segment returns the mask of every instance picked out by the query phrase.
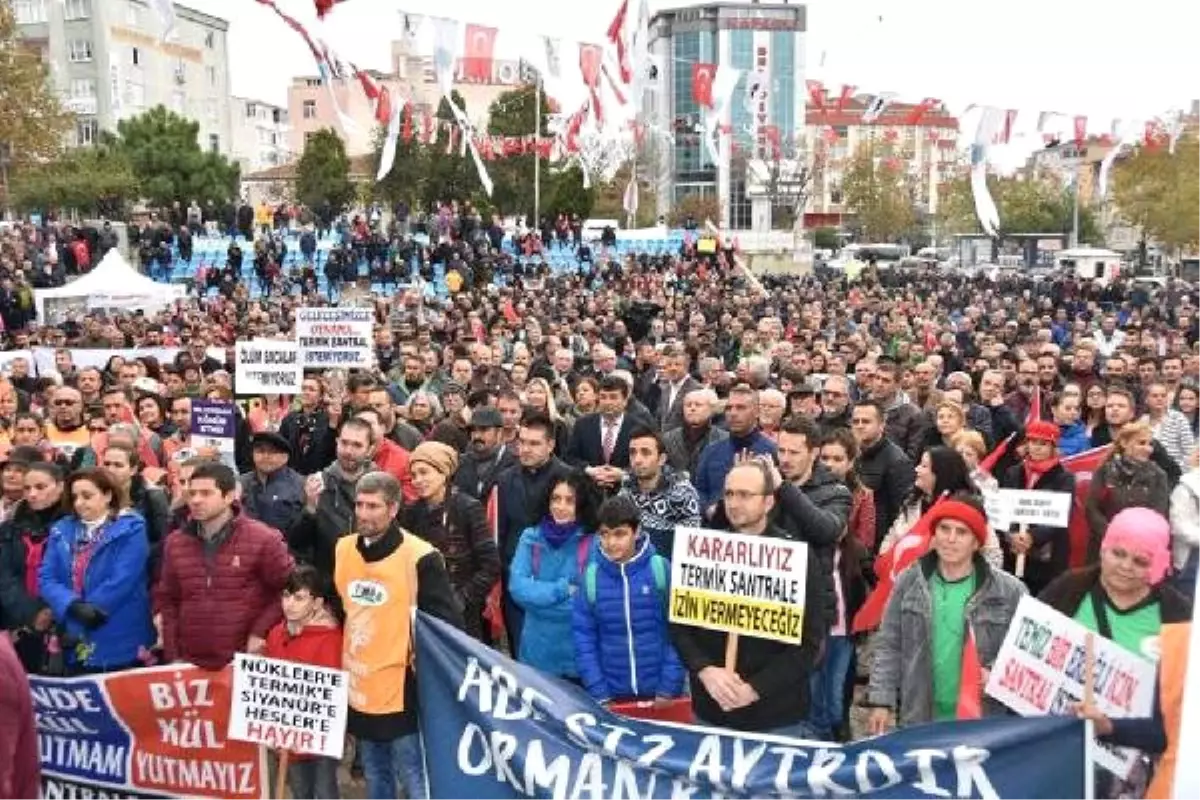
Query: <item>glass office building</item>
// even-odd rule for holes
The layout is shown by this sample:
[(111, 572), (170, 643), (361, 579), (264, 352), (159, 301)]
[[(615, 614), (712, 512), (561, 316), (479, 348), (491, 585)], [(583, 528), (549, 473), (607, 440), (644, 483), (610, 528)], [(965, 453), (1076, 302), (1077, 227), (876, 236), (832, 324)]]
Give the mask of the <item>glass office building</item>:
[[(644, 106), (660, 131), (671, 135), (656, 159), (657, 213), (664, 216), (676, 202), (689, 195), (713, 196), (720, 201), (723, 228), (741, 229), (770, 227), (770, 209), (747, 195), (744, 161), (762, 150), (765, 128), (774, 127), (783, 139), (802, 136), (806, 93), (803, 75), (806, 9), (797, 3), (717, 3), (656, 13), (651, 22), (651, 47), (660, 71)], [(729, 108), (719, 123), (728, 134), (720, 137), (719, 162), (714, 164), (703, 140), (703, 116), (692, 92), (692, 64), (699, 63), (727, 64), (742, 72)], [(756, 77), (765, 78), (767, 91), (761, 99), (751, 100), (746, 87)]]

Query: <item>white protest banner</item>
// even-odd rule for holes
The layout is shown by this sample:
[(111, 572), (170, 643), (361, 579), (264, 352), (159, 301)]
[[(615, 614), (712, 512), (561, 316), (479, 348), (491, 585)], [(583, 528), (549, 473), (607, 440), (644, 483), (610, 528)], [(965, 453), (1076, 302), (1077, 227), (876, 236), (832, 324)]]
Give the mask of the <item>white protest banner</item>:
[[(1069, 714), (1069, 704), (1080, 702), (1084, 695), (1087, 640), (1089, 632), (1084, 626), (1032, 597), (1024, 596), (1020, 602), (990, 674), (985, 693), (1024, 717)], [(1152, 715), (1156, 677), (1155, 664), (1098, 635), (1093, 635), (1094, 665), (1094, 702), (1099, 709), (1111, 718), (1148, 717)], [(1136, 759), (1133, 751), (1108, 747), (1097, 743), (1096, 762), (1123, 779)]]
[(301, 308), (296, 313), (296, 339), (299, 349), (301, 367), (326, 369), (331, 367), (354, 368), (370, 368), (374, 363), (373, 335), (374, 313), (372, 309), (351, 307), (331, 308)]
[[(1190, 640), (1187, 650), (1186, 676), (1184, 682), (1185, 689), (1179, 738), (1178, 753), (1200, 753), (1200, 627), (1193, 622), (1190, 626)], [(1177, 760), (1173, 797), (1200, 797), (1200, 759), (1184, 757)], [(1193, 608), (1200, 602), (1200, 585), (1197, 585)]]
[(297, 343), (290, 341), (283, 341), (264, 339), (257, 339), (250, 341), (238, 341), (236, 347), (235, 389), (239, 395), (278, 394), (300, 394), (303, 372), (299, 364)]
[(805, 606), (808, 550), (806, 544), (772, 538), (679, 526), (675, 531), (671, 579), (670, 622), (797, 644), (801, 642)]
[(276, 750), (342, 759), (348, 713), (348, 674), (343, 670), (238, 653), (233, 664), (233, 683), (228, 738), (232, 740), (254, 742)]
[(1002, 500), (1007, 509), (1009, 523), (1055, 527), (1068, 527), (1073, 495), (1065, 492), (1007, 489), (998, 489)]
[(991, 489), (981, 491), (984, 500), (985, 512), (990, 527), (997, 532), (1006, 532), (1010, 526), (1009, 507), (999, 489)]

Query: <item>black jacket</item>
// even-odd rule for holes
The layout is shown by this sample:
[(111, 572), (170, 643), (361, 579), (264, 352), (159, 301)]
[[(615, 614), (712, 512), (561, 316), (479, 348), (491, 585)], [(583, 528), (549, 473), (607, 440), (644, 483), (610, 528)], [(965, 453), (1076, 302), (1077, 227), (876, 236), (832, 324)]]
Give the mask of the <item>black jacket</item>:
[[(1027, 528), (1034, 541), (1034, 549), (1027, 556), (1023, 580), (1032, 595), (1037, 595), (1056, 578), (1068, 569), (1070, 558), (1070, 542), (1067, 527), (1054, 527), (1035, 525)], [(1076, 513), (1074, 507), (1075, 476), (1064, 469), (1060, 463), (1051, 468), (1030, 488), (1037, 491), (1050, 491), (1064, 493), (1072, 498), (1072, 514)], [(999, 482), (1000, 488), (1027, 489), (1024, 464), (1018, 464), (1003, 473)], [(1014, 575), (1015, 558), (1009, 547), (1009, 537), (1001, 535), (1000, 539), (1004, 554), (1004, 569)]]
[(340, 479), (329, 468), (323, 472), (324, 487), (318, 499), (315, 515), (304, 510), (299, 520), (289, 532), (288, 545), (297, 559), (308, 562), (328, 576), (333, 576), (334, 553), (338, 539), (353, 532), (355, 489), (354, 482)]
[(302, 411), (289, 412), (284, 418), (280, 426), (279, 433), (288, 443), (291, 449), (289, 460), (289, 466), (298, 473), (306, 476), (319, 472), (332, 463), (336, 455), (336, 435), (325, 410), (319, 410), (310, 414)]
[(523, 530), (539, 522), (547, 510), (550, 485), (552, 481), (571, 474), (573, 468), (553, 455), (546, 464), (535, 470), (527, 469), (518, 463), (501, 474), (496, 483), (498, 491), (497, 537), (503, 571), (507, 576), (508, 568), (515, 554), (519, 538)]
[(36, 615), (45, 605), (39, 597), (28, 595), (25, 579), (28, 541), (43, 543), (48, 539), (50, 527), (66, 513), (58, 508), (38, 512), (30, 509), (23, 500), (16, 507), (11, 518), (0, 525), (0, 618), (4, 629), (13, 630), (30, 625)]
[(472, 450), (467, 450), (460, 460), (459, 468), (455, 475), (454, 484), (458, 490), (486, 504), (489, 494), (502, 473), (518, 464), (515, 449), (512, 445), (506, 444), (499, 447), (497, 452), (487, 459), (480, 459)]
[(287, 465), (268, 476), (266, 482), (261, 481), (256, 472), (248, 472), (240, 476), (243, 509), (246, 514), (278, 530), (289, 540), (293, 538), (294, 530), (300, 523), (304, 510), (304, 477)]
[(885, 435), (876, 443), (863, 449), (859, 456), (857, 468), (859, 477), (863, 484), (874, 492), (876, 515), (876, 529), (875, 548), (876, 552), (902, 509), (906, 498), (911, 490), (915, 479), (913, 464), (903, 450)]
[[(809, 677), (826, 634), (823, 611), (812, 593), (819, 584), (819, 568), (817, 559), (809, 558), (807, 566), (807, 596), (803, 621), (802, 642), (797, 646), (774, 640), (744, 636), (740, 636), (735, 670), (758, 694), (760, 700), (747, 707), (725, 713), (708, 693), (697, 674), (707, 666), (724, 666), (727, 633), (687, 625), (671, 624), (670, 629), (673, 642), (688, 671), (695, 714), (704, 723), (736, 730), (761, 732), (796, 723), (808, 717), (810, 701)], [(762, 537), (785, 539), (791, 538), (774, 526), (768, 526)]]

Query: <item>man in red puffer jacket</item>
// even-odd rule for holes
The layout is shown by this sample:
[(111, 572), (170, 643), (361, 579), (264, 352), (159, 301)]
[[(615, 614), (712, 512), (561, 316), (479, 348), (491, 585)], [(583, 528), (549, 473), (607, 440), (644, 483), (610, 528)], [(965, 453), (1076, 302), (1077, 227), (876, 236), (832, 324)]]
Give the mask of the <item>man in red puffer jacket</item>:
[(32, 707), (32, 698), (28, 679), (7, 635), (0, 633), (0, 798), (38, 797), (40, 793), (40, 764), (37, 733)]
[(186, 488), (190, 520), (186, 526), (169, 534), (163, 548), (161, 574), (155, 593), (155, 610), (159, 616), (164, 655), (168, 661), (185, 661), (213, 671), (229, 663), (236, 652), (261, 653), (269, 630), (283, 619), (279, 598), (294, 565), (282, 533), (243, 514), (235, 499), (237, 481), (234, 471), (220, 463), (205, 463), (196, 467)]

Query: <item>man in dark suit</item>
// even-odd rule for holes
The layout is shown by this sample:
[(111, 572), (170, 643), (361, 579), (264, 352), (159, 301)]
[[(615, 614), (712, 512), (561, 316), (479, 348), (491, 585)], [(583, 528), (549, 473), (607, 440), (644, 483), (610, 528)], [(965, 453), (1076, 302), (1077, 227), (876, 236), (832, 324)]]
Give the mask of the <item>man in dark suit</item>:
[(566, 457), (568, 462), (584, 468), (587, 473), (597, 484), (606, 489), (617, 489), (629, 465), (629, 436), (639, 419), (626, 409), (632, 387), (622, 376), (608, 375), (601, 379), (597, 400), (598, 412), (583, 416), (575, 424), (568, 445)]
[(674, 343), (665, 349), (662, 356), (663, 367), (657, 418), (660, 430), (665, 433), (684, 425), (683, 408), (683, 399), (688, 392), (702, 388), (701, 384), (689, 374), (690, 360), (685, 347)]

